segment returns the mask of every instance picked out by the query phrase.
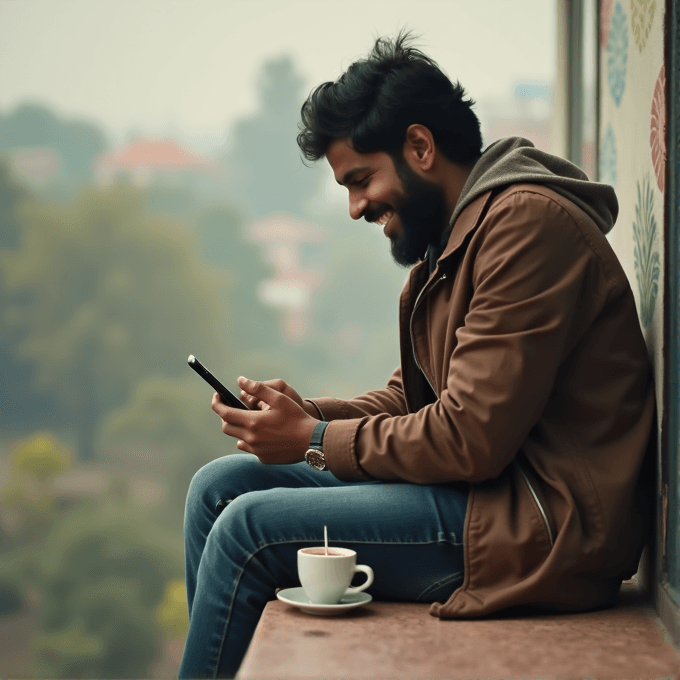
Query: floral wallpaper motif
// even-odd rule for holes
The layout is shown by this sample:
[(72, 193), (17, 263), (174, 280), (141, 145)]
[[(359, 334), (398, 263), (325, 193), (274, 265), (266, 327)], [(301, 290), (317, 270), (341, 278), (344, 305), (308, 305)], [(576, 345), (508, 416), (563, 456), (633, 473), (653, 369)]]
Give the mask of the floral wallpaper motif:
[(607, 76), (610, 92), (616, 105), (619, 106), (625, 89), (628, 54), (628, 34), (627, 17), (619, 0), (615, 6), (611, 21), (607, 45), (608, 58), (607, 62), (608, 72)]
[(656, 7), (656, 0), (631, 0), (631, 24), (634, 38), (640, 52), (644, 49), (651, 29)]
[(613, 5), (613, 0), (601, 0), (600, 9), (600, 43), (603, 50), (607, 47), (608, 37)]
[(635, 209), (635, 219), (633, 223), (634, 247), (634, 265), (639, 294), (640, 306), (639, 313), (642, 326), (647, 329), (651, 324), (654, 315), (656, 299), (658, 294), (660, 271), (660, 255), (656, 248), (657, 234), (657, 225), (654, 213), (654, 194), (647, 174), (642, 183), (637, 181), (637, 203)]
[(665, 189), (666, 135), (665, 85), (666, 84), (665, 73), (665, 64), (661, 69), (655, 85), (651, 108), (650, 142), (652, 163), (659, 189), (663, 194)]
[(611, 123), (607, 125), (607, 129), (601, 140), (599, 159), (599, 181), (608, 184), (616, 188), (617, 176), (617, 155), (615, 135)]

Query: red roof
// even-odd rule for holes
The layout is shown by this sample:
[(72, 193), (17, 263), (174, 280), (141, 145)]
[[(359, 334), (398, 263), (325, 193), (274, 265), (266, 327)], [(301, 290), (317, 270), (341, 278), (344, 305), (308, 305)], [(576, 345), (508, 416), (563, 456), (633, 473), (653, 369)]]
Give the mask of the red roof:
[(215, 166), (215, 162), (209, 157), (182, 146), (170, 140), (140, 140), (123, 147), (112, 151), (100, 157), (99, 163), (113, 169), (151, 168), (156, 169), (196, 170), (209, 170)]

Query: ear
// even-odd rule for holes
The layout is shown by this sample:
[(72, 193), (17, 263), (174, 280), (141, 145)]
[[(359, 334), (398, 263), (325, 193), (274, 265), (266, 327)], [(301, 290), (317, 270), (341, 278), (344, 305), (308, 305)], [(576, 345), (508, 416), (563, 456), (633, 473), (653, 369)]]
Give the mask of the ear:
[(434, 164), (436, 149), (432, 133), (428, 128), (420, 124), (412, 124), (407, 128), (403, 150), (403, 155), (405, 159), (409, 159), (413, 165), (423, 171), (430, 170)]

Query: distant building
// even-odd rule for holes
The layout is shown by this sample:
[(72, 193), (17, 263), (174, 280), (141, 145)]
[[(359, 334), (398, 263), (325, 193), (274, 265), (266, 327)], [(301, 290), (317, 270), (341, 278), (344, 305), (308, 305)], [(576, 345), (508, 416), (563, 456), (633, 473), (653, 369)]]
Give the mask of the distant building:
[(329, 236), (320, 226), (283, 214), (276, 214), (251, 223), (246, 230), (246, 239), (261, 246), (265, 257), (274, 269), (274, 276), (260, 284), (258, 295), (262, 302), (281, 310), (282, 334), (288, 342), (299, 343), (309, 336), (313, 326), (311, 312), (313, 295), (325, 280), (325, 271), (319, 264), (319, 256)]
[(218, 174), (222, 168), (219, 162), (209, 156), (190, 149), (171, 140), (151, 140), (139, 139), (132, 143), (111, 150), (101, 155), (97, 160), (95, 166), (95, 174), (97, 183), (104, 186), (111, 184), (118, 177), (126, 175), (135, 186), (143, 187), (151, 184), (158, 176), (177, 175), (211, 175)]

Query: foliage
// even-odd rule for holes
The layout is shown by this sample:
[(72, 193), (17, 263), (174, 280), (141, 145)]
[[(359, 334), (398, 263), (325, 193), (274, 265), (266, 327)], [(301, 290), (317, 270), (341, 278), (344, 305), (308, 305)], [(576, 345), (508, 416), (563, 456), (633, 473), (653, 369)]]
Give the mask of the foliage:
[(40, 432), (20, 441), (11, 449), (9, 457), (10, 476), (0, 490), (0, 499), (17, 513), (18, 527), (14, 529), (13, 543), (29, 542), (37, 539), (47, 531), (55, 517), (55, 501), (52, 486), (53, 479), (70, 468), (72, 457), (70, 449), (61, 443), (50, 432)]
[(392, 261), (388, 241), (381, 232), (363, 221), (351, 222), (345, 214), (340, 215), (329, 213), (322, 219), (330, 227), (332, 255), (327, 267), (327, 278), (314, 301), (314, 313), (320, 340), (327, 349), (328, 363), (324, 370), (324, 393), (348, 399), (365, 391), (384, 387), (399, 361), (398, 309), (400, 291), (408, 274)]
[(281, 212), (304, 217), (308, 200), (317, 194), (321, 174), (318, 169), (305, 167), (296, 140), (301, 105), (305, 97), (302, 90), (303, 81), (290, 57), (286, 56), (265, 63), (258, 78), (258, 90), (259, 108), (255, 114), (236, 123), (231, 130), (227, 149), (223, 155), (224, 163), (231, 172), (230, 197), (241, 202), (243, 209), (254, 219), (270, 214)]
[(243, 235), (244, 219), (239, 211), (228, 205), (212, 205), (204, 210), (197, 219), (197, 233), (200, 240), (200, 252), (206, 262), (227, 272), (231, 284), (226, 294), (234, 322), (228, 325), (222, 337), (234, 351), (240, 352), (257, 348), (271, 350), (280, 342), (277, 313), (271, 307), (266, 307), (259, 301), (257, 294), (260, 283), (273, 275), (272, 267), (264, 262), (259, 248), (245, 239)]
[(99, 126), (88, 122), (61, 119), (50, 109), (40, 104), (26, 103), (19, 106), (7, 116), (0, 118), (0, 149), (5, 151), (26, 148), (50, 148), (56, 150), (63, 166), (63, 171), (69, 182), (80, 182), (91, 177), (95, 158), (107, 148), (107, 139)]
[(84, 678), (100, 677), (104, 678), (143, 677), (158, 654), (157, 633), (153, 622), (149, 617), (147, 611), (135, 601), (134, 594), (124, 583), (111, 579), (96, 586), (83, 599), (78, 618), (72, 620), (62, 629), (42, 631), (35, 640), (36, 654), (39, 661), (38, 671), (43, 677)]
[[(34, 422), (40, 422), (42, 427), (51, 427), (58, 421), (60, 414), (58, 406), (54, 399), (48, 396), (38, 400), (30, 385), (35, 373), (30, 363), (22, 360), (15, 353), (16, 346), (23, 339), (22, 331), (10, 322), (9, 316), (13, 305), (22, 300), (9, 292), (2, 266), (0, 264), (0, 326), (3, 330), (0, 334), (0, 403), (2, 407), (3, 424), (7, 427), (30, 420), (29, 429), (34, 429)], [(23, 222), (21, 216), (21, 205), (30, 198), (30, 194), (16, 179), (10, 171), (7, 162), (0, 157), (0, 257), (12, 257), (23, 241)]]
[(11, 174), (6, 162), (0, 159), (0, 248), (15, 248), (20, 244), (21, 224), (18, 214), (19, 205), (26, 195), (26, 191)]
[(41, 634), (35, 639), (39, 673), (45, 677), (85, 678), (90, 677), (145, 677), (158, 652), (156, 612), (164, 594), (165, 584), (182, 576), (181, 544), (150, 523), (144, 513), (132, 507), (112, 504), (83, 506), (74, 511), (56, 528), (44, 548), (40, 580), (44, 598)]
[[(152, 374), (178, 375), (186, 370), (185, 357), (190, 353), (220, 356), (219, 340), (226, 312), (221, 303), (226, 286), (226, 277), (205, 267), (194, 254), (191, 234), (170, 220), (146, 214), (143, 194), (123, 184), (108, 190), (89, 188), (70, 206), (49, 207), (31, 201), (23, 210), (24, 237), (21, 248), (10, 255), (0, 252), (0, 275), (7, 289), (6, 307), (0, 310), (4, 324), (17, 331), (18, 338), (12, 352), (16, 358), (26, 360), (36, 367), (35, 389), (56, 395), (79, 432), (81, 456), (93, 458), (93, 444), (100, 419), (109, 409), (124, 402), (137, 379)], [(9, 381), (21, 381), (23, 377), (8, 370)]]
[(188, 631), (189, 622), (188, 616), (186, 586), (184, 581), (180, 579), (176, 579), (169, 582), (166, 586), (164, 598), (156, 610), (157, 619), (162, 628), (169, 633), (180, 636), (185, 636)]
[[(161, 519), (166, 526), (175, 526), (180, 532), (185, 498), (192, 477), (199, 468), (217, 456), (236, 451), (235, 441), (222, 433), (219, 419), (210, 407), (212, 389), (187, 367), (185, 377), (181, 379), (153, 376), (139, 381), (135, 386), (128, 402), (110, 412), (102, 425), (101, 448), (106, 451), (120, 444), (134, 447), (158, 447), (161, 451), (157, 476), (165, 484), (166, 492)], [(221, 376), (219, 366), (212, 369)]]
[(19, 612), (23, 609), (24, 603), (24, 594), (25, 588), (19, 575), (10, 571), (3, 569), (0, 573), (0, 616), (4, 616)]
[(34, 435), (15, 446), (10, 455), (10, 462), (13, 468), (21, 474), (30, 475), (43, 484), (55, 476), (66, 471), (71, 466), (71, 453), (68, 448), (62, 445), (49, 432), (42, 432)]

